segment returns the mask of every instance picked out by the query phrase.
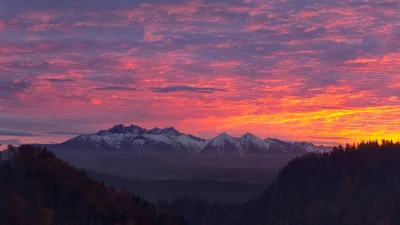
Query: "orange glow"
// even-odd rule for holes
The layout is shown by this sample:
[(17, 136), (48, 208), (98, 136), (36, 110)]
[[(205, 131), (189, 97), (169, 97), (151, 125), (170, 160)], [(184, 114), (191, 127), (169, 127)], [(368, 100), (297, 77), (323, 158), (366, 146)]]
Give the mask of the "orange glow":
[(92, 104), (97, 105), (102, 104), (102, 101), (99, 99), (93, 99), (91, 100)]

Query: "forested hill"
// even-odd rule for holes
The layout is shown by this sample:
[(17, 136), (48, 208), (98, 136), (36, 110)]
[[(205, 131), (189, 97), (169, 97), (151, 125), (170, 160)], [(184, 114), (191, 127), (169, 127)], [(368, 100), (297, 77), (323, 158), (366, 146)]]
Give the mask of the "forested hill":
[(330, 153), (311, 153), (295, 159), (282, 169), (277, 178), (264, 192), (261, 196), (246, 203), (235, 205), (225, 205), (198, 200), (182, 199), (171, 203), (161, 202), (157, 207), (138, 197), (125, 192), (112, 190), (103, 184), (87, 178), (85, 174), (57, 158), (49, 151), (30, 146), (21, 146), (17, 149), (11, 149), (13, 157), (8, 160), (1, 160), (0, 173), (0, 225), (29, 225), (72, 224), (92, 225), (153, 224), (167, 225), (184, 224), (183, 219), (166, 211), (172, 211), (183, 216), (185, 221), (190, 225), (348, 225), (370, 224), (377, 225), (395, 225), (400, 223), (400, 144), (384, 140), (381, 145), (376, 142), (363, 142), (357, 145), (336, 148)]
[[(54, 154), (48, 150), (28, 145), (23, 145), (16, 148), (10, 147), (8, 154), (1, 154), (0, 167), (0, 225), (7, 225), (78, 225), (134, 225), (172, 225), (183, 224), (183, 220), (177, 216), (163, 211), (139, 197), (129, 193), (108, 188), (104, 184), (88, 178), (85, 173), (70, 166), (65, 162), (56, 158)], [(12, 157), (3, 157), (11, 153)]]
[(331, 153), (319, 154), (311, 153), (295, 159), (282, 169), (278, 177), (265, 191), (260, 197), (247, 203), (230, 206), (209, 203), (199, 200), (182, 199), (169, 204), (165, 202), (161, 202), (161, 207), (172, 209), (185, 215), (186, 220), (192, 225), (294, 225), (358, 225), (362, 224), (385, 225), (400, 224), (400, 144), (389, 141), (383, 141), (381, 145), (375, 142), (363, 142), (357, 145), (348, 145), (344, 148), (338, 147)]

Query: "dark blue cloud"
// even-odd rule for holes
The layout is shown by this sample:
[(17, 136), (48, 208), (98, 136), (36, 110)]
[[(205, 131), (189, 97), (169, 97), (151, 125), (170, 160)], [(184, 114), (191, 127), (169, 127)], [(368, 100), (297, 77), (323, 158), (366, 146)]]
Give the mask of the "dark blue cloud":
[(121, 86), (108, 86), (106, 87), (102, 87), (94, 88), (94, 90), (105, 91), (137, 91), (138, 89), (133, 87)]
[(142, 1), (140, 0), (133, 0), (129, 1), (125, 0), (117, 0), (113, 1), (101, 0), (87, 0), (83, 1), (79, 0), (51, 0), (47, 1), (37, 0), (16, 0), (14, 1), (7, 1), (5, 5), (7, 10), (8, 14), (13, 15), (25, 9), (37, 10), (44, 11), (58, 11), (58, 10), (69, 13), (74, 13), (83, 11), (94, 10), (115, 10), (123, 8), (134, 8), (139, 6)]
[(43, 80), (49, 81), (47, 82), (58, 83), (72, 82), (74, 80), (70, 79), (66, 79), (54, 78), (46, 78)]
[(92, 81), (112, 85), (111, 87), (122, 86), (122, 85), (131, 84), (135, 84), (136, 74), (134, 71), (132, 71), (119, 72), (119, 74), (116, 74), (115, 71), (101, 71), (101, 73), (96, 72), (92, 73), (89, 74), (85, 79)]
[(59, 131), (53, 131), (51, 132), (46, 132), (47, 134), (58, 135), (80, 135), (84, 133), (75, 132)]
[(17, 145), (21, 143), (21, 141), (17, 139), (7, 139), (5, 140), (0, 140), (0, 145)]
[(306, 29), (299, 27), (294, 27), (291, 29), (293, 33), (292, 33), (297, 39), (304, 38), (308, 39), (317, 37), (325, 34), (326, 30), (324, 27), (320, 27), (307, 31), (306, 30)]
[(347, 137), (331, 136), (324, 137), (320, 136), (313, 136), (309, 138), (318, 139), (334, 139), (343, 140), (352, 139)]
[(12, 96), (17, 93), (20, 93), (27, 89), (31, 87), (32, 85), (30, 82), (26, 81), (20, 81), (2, 80), (4, 81), (0, 81), (0, 97), (5, 98)]
[(8, 130), (0, 129), (0, 136), (36, 136), (33, 134), (28, 132), (18, 131)]
[(195, 87), (183, 85), (179, 85), (181, 86), (171, 86), (160, 88), (153, 88), (151, 89), (155, 92), (167, 93), (168, 92), (177, 92), (181, 91), (194, 92), (207, 92), (224, 91), (228, 91), (224, 89), (223, 89), (207, 87)]

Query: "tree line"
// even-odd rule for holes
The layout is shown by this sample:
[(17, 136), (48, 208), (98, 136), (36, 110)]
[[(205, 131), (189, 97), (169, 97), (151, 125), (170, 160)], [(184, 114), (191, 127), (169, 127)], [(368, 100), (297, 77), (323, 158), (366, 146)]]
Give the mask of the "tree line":
[(384, 140), (382, 142), (372, 141), (336, 146), (330, 153), (309, 153), (292, 160), (279, 173), (277, 179), (268, 186), (261, 196), (243, 203), (226, 205), (208, 201), (183, 198), (171, 202), (162, 201), (155, 205), (132, 193), (107, 187), (104, 183), (89, 179), (84, 172), (57, 158), (51, 151), (28, 145), (23, 145), (16, 148), (10, 146), (7, 154), (3, 154), (0, 163), (0, 225), (57, 225), (61, 224), (70, 225), (149, 225), (273, 225), (390, 225), (400, 224), (400, 143)]
[(244, 203), (230, 205), (226, 205), (200, 200), (192, 200), (185, 198), (169, 202), (164, 201), (159, 204), (161, 208), (172, 210), (183, 215), (189, 224), (194, 225), (338, 225), (390, 225), (400, 224), (400, 143), (386, 140), (381, 141), (369, 141), (334, 147), (332, 152), (326, 153), (309, 153), (293, 160), (279, 172), (277, 179), (267, 187), (263, 194), (257, 198)]
[(2, 152), (0, 160), (0, 225), (7, 225), (125, 225), (183, 225), (184, 221), (177, 215), (163, 210), (132, 193), (108, 187), (103, 183), (88, 178), (84, 172), (71, 166), (66, 162), (59, 159), (49, 150), (29, 145), (22, 145), (17, 148), (10, 145), (7, 151)]

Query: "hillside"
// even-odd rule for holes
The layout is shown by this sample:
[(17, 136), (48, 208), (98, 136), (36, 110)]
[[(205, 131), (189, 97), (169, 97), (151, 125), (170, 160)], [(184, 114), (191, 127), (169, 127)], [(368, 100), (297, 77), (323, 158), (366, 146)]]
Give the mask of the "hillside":
[[(187, 197), (193, 199), (203, 199), (211, 202), (216, 201), (220, 203), (236, 203), (245, 201), (258, 196), (264, 191), (266, 185), (259, 183), (251, 183), (240, 181), (228, 181), (224, 182), (207, 179), (181, 180), (173, 179), (165, 180), (143, 181), (133, 180), (105, 174), (97, 173), (93, 171), (86, 171), (88, 176), (99, 181), (103, 180), (108, 185), (118, 188), (123, 188), (127, 190), (138, 194), (150, 202), (156, 202), (159, 200), (174, 200), (172, 199)], [(275, 178), (271, 176), (271, 180)]]
[(380, 145), (376, 142), (361, 143), (357, 146), (348, 145), (345, 149), (337, 148), (330, 154), (311, 154), (291, 161), (281, 172), (277, 179), (264, 193), (258, 202), (258, 209), (259, 223), (266, 224), (322, 224), (327, 225), (332, 224), (400, 224), (400, 192), (400, 144), (386, 141)]
[(400, 224), (400, 163), (400, 143), (394, 143), (390, 141), (384, 141), (381, 145), (376, 142), (363, 142), (357, 145), (348, 145), (344, 148), (335, 148), (333, 152), (321, 154), (311, 153), (295, 159), (282, 169), (278, 177), (264, 192), (260, 197), (249, 202), (236, 205), (209, 204), (200, 200), (181, 199), (171, 203), (163, 202), (159, 206), (174, 210), (185, 215), (186, 220), (192, 225), (202, 225), (206, 224), (221, 225), (225, 224), (250, 225), (262, 224), (267, 225), (334, 225), (339, 224), (344, 225), (377, 224), (381, 225)]
[(25, 224), (146, 224), (184, 224), (183, 220), (190, 225), (318, 225), (354, 225), (365, 224), (390, 225), (400, 224), (400, 144), (384, 140), (381, 145), (375, 141), (335, 148), (331, 153), (310, 153), (293, 160), (281, 170), (276, 180), (258, 197), (245, 203), (229, 205), (215, 203), (200, 199), (196, 200), (185, 198), (159, 202), (157, 207), (139, 197), (125, 192), (107, 188), (104, 183), (100, 183), (88, 178), (85, 174), (60, 160), (47, 150), (25, 145), (11, 151), (13, 156), (11, 160), (2, 160), (0, 171), (0, 224), (10, 224), (14, 225)]
[[(182, 224), (181, 220), (176, 216), (160, 210), (140, 197), (123, 191), (118, 191), (109, 188), (104, 184), (89, 178), (82, 172), (70, 166), (65, 162), (56, 158), (54, 154), (48, 150), (26, 145), (22, 145), (17, 148), (10, 147), (9, 154), (1, 154), (0, 167), (0, 225), (27, 225), (74, 224), (107, 225), (111, 224), (126, 225), (138, 224), (147, 225), (169, 225)], [(3, 157), (7, 155), (12, 157)]]

